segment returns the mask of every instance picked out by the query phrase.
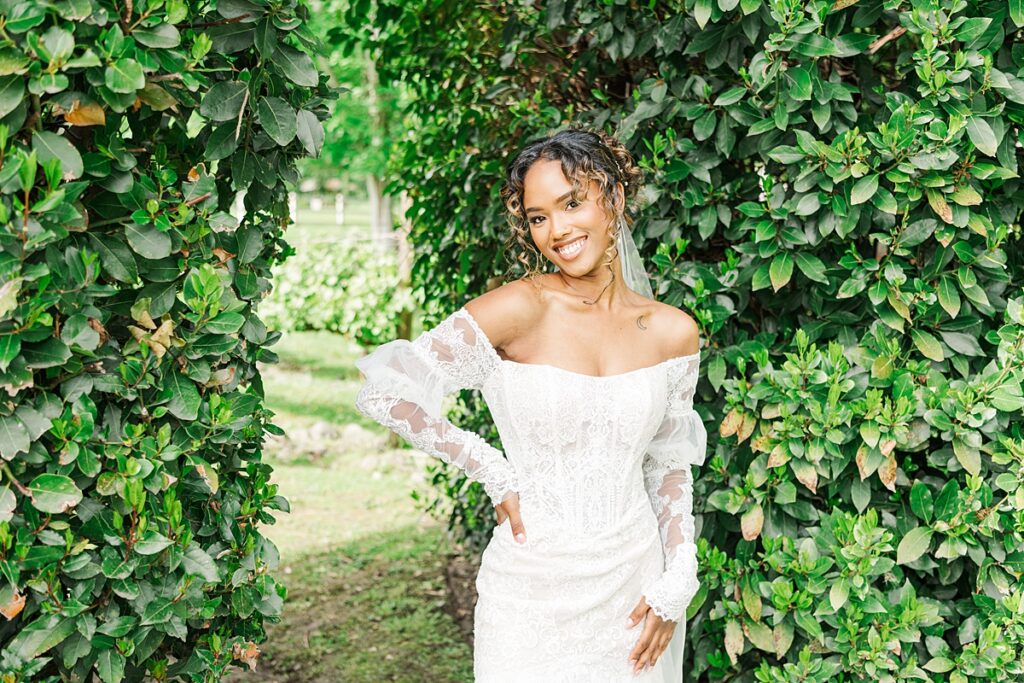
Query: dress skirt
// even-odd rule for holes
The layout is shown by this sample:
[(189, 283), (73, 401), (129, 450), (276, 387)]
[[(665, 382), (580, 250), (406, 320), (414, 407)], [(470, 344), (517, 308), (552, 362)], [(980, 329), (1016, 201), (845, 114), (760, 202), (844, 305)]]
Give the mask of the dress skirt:
[(608, 529), (583, 533), (567, 530), (554, 519), (546, 519), (524, 502), (520, 512), (528, 536), (523, 545), (513, 540), (508, 519), (495, 528), (484, 552), (476, 582), (478, 597), (474, 612), (474, 673), (476, 683), (672, 683), (681, 683), (685, 621), (677, 625), (671, 642), (652, 667), (635, 676), (628, 658), (643, 632), (643, 621), (628, 629), (625, 621), (643, 594), (642, 587), (661, 575), (665, 563), (656, 520), (646, 500)]

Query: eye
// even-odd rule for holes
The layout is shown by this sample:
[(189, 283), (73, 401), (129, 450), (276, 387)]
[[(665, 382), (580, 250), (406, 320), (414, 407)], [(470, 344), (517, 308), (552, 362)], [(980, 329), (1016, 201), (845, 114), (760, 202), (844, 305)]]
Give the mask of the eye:
[(577, 206), (581, 205), (575, 200), (570, 200), (568, 206), (567, 204), (567, 208), (575, 208), (573, 207), (569, 207), (569, 205), (573, 205)]
[(532, 218), (529, 221), (531, 225), (536, 225), (535, 221), (538, 219), (543, 219), (543, 216), (540, 216)]

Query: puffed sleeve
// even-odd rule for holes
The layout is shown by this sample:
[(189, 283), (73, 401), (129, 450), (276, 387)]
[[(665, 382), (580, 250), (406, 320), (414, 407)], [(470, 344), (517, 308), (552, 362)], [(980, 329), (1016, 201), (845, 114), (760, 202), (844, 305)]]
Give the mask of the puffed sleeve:
[(399, 339), (381, 345), (355, 363), (366, 379), (356, 398), (356, 407), (363, 414), (397, 433), (419, 449), (463, 470), (469, 478), (480, 482), (495, 506), (518, 488), (515, 470), (502, 452), (488, 443), (477, 433), (458, 428), (442, 415), (442, 398), (462, 388), (481, 388), (500, 360), (497, 352), (467, 310), (463, 307), (412, 341)]
[(693, 486), (692, 467), (704, 464), (707, 436), (703, 421), (693, 409), (693, 399), (699, 371), (699, 354), (682, 358), (682, 362), (671, 367), (679, 373), (674, 379), (670, 376), (669, 397), (663, 421), (647, 449), (643, 465), (645, 487), (658, 520), (665, 560), (664, 572), (645, 589), (644, 596), (650, 608), (663, 619), (679, 622), (684, 620), (686, 609), (701, 585), (697, 577), (696, 545), (693, 506)]

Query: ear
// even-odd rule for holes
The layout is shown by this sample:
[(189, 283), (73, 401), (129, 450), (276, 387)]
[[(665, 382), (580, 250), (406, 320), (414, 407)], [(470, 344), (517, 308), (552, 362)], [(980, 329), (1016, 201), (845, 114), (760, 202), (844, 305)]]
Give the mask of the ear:
[(625, 188), (622, 182), (618, 181), (616, 185), (617, 190), (615, 203), (617, 211), (621, 212), (624, 210), (625, 204)]

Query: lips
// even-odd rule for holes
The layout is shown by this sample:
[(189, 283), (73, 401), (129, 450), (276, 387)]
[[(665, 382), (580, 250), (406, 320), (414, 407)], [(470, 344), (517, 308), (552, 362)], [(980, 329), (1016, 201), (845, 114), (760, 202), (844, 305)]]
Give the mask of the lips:
[(572, 260), (580, 254), (584, 250), (585, 244), (588, 238), (584, 235), (560, 247), (555, 248), (555, 250), (564, 261)]

